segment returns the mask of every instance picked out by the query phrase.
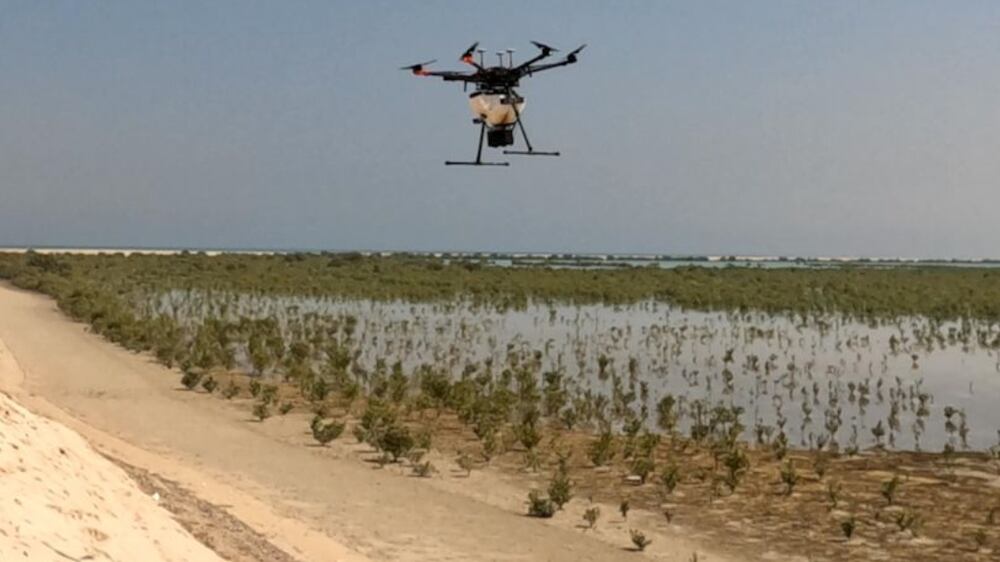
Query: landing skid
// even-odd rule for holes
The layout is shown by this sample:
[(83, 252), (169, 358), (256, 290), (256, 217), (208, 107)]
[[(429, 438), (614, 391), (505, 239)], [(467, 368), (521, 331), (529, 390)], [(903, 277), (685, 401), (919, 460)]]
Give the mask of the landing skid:
[(511, 164), (508, 162), (495, 162), (473, 161), (464, 162), (462, 161), (446, 161), (444, 165), (451, 166), (459, 165), (474, 166), (508, 166)]
[(504, 150), (503, 153), (507, 155), (515, 155), (538, 156), (560, 156), (560, 152), (556, 151), (533, 151), (535, 150), (524, 151)]
[(509, 166), (509, 162), (484, 162), (482, 159), (482, 154), (483, 142), (486, 126), (485, 122), (480, 121), (481, 127), (478, 147), (476, 159), (475, 161), (446, 161), (444, 165), (449, 166), (460, 165), (467, 166)]

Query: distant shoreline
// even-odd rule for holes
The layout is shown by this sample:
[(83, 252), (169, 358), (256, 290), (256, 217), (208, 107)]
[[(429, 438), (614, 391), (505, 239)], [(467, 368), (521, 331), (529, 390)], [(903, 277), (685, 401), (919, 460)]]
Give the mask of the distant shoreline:
[(717, 255), (617, 253), (527, 252), (485, 251), (418, 251), (289, 249), (239, 248), (188, 248), (120, 247), (12, 246), (0, 248), (0, 253), (25, 253), (31, 251), (39, 253), (89, 255), (109, 254), (176, 255), (184, 253), (195, 253), (209, 255), (235, 254), (250, 255), (277, 255), (301, 253), (321, 254), (360, 254), (366, 256), (411, 256), (444, 259), (477, 260), (491, 260), (512, 265), (572, 265), (621, 266), (663, 263), (677, 263), (695, 265), (800, 265), (893, 265), (1000, 266), (1000, 258), (921, 258), (899, 257), (830, 256)]

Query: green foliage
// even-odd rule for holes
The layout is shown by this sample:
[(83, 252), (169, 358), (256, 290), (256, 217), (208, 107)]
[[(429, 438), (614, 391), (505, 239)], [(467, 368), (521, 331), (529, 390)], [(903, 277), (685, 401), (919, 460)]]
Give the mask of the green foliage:
[(234, 380), (230, 380), (228, 384), (223, 388), (222, 394), (227, 400), (233, 398), (238, 395), (240, 391), (240, 387)]
[(854, 533), (856, 529), (856, 520), (854, 516), (850, 516), (849, 518), (845, 520), (840, 523), (840, 527), (843, 534), (847, 540), (850, 540)]
[(628, 499), (623, 499), (620, 503), (619, 507), (619, 511), (623, 518), (623, 519), (627, 520), (628, 513), (630, 510), (630, 503)]
[(897, 526), (901, 532), (910, 531), (915, 537), (919, 529), (922, 520), (918, 514), (912, 510), (908, 509), (896, 512), (894, 519)]
[(983, 528), (978, 528), (973, 533), (973, 538), (977, 551), (985, 549), (987, 545), (988, 540), (988, 536)]
[(557, 509), (556, 505), (548, 498), (542, 496), (538, 491), (533, 490), (529, 492), (528, 501), (528, 515), (532, 517), (543, 518), (549, 518), (553, 517)]
[(430, 461), (425, 461), (421, 463), (413, 463), (412, 468), (413, 474), (418, 477), (425, 478), (430, 477), (433, 473), (436, 470)]
[(548, 489), (549, 499), (557, 506), (559, 510), (562, 510), (564, 505), (572, 499), (572, 483), (569, 477), (568, 470), (565, 464), (561, 463), (549, 484)]
[(262, 422), (271, 416), (271, 414), (269, 406), (269, 402), (263, 401), (256, 403), (253, 407), (252, 412), (254, 416), (258, 421)]
[(886, 499), (888, 504), (892, 505), (899, 488), (901, 481), (898, 475), (894, 475), (892, 479), (882, 483), (880, 491), (881, 495)]
[(215, 391), (218, 386), (217, 382), (212, 375), (208, 375), (201, 383), (202, 388), (207, 392), (211, 394)]
[(591, 529), (595, 528), (596, 524), (599, 519), (600, 515), (600, 509), (598, 506), (594, 506), (585, 510), (585, 511), (582, 517), (587, 524), (587, 529)]
[(599, 435), (598, 439), (592, 442), (588, 450), (588, 457), (595, 466), (603, 466), (611, 462), (615, 455), (614, 438), (609, 428)]
[(248, 387), (250, 393), (252, 398), (257, 398), (260, 396), (262, 389), (262, 383), (255, 378), (250, 380)]
[(666, 468), (662, 474), (661, 479), (664, 489), (668, 495), (672, 494), (677, 485), (680, 481), (680, 468), (674, 463), (670, 463)]
[(651, 456), (639, 456), (633, 460), (631, 468), (631, 473), (639, 477), (642, 483), (646, 482), (649, 474), (655, 470), (655, 462)]
[(842, 489), (842, 485), (838, 482), (830, 482), (827, 486), (827, 497), (830, 503), (830, 509), (836, 509), (838, 505)]
[(323, 377), (317, 377), (311, 384), (309, 387), (309, 399), (314, 402), (320, 402), (325, 401), (331, 390), (332, 390), (329, 383)]
[(325, 446), (330, 442), (334, 440), (342, 434), (345, 428), (345, 423), (332, 420), (325, 420), (316, 415), (311, 424), (311, 429), (313, 437), (320, 445)]
[(630, 529), (630, 537), (633, 544), (638, 551), (644, 551), (645, 549), (652, 541), (646, 537), (644, 533), (636, 529)]
[(279, 413), (283, 416), (288, 414), (292, 410), (294, 406), (292, 402), (286, 401), (281, 403), (279, 407)]
[(392, 456), (393, 462), (397, 462), (399, 458), (405, 456), (414, 446), (415, 441), (411, 433), (407, 427), (401, 424), (397, 423), (389, 426), (377, 442), (378, 448)]
[(194, 390), (202, 380), (203, 373), (190, 370), (185, 370), (181, 379), (181, 384), (188, 390)]
[(675, 431), (678, 419), (678, 415), (676, 409), (676, 401), (673, 395), (667, 394), (657, 403), (657, 421), (658, 427), (669, 435)]
[(799, 480), (799, 476), (796, 470), (795, 465), (792, 459), (788, 459), (782, 468), (780, 473), (781, 479), (785, 486), (785, 494), (791, 496), (795, 487)]
[(740, 481), (749, 468), (750, 464), (747, 456), (739, 446), (732, 446), (728, 451), (723, 458), (723, 465), (726, 469), (726, 474), (724, 478), (724, 482), (729, 488), (734, 493)]

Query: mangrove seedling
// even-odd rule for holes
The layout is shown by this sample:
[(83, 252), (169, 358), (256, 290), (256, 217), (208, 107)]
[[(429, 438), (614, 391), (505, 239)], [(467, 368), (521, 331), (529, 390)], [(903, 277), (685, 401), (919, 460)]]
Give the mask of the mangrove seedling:
[(529, 492), (528, 501), (528, 515), (532, 517), (543, 518), (549, 518), (553, 517), (556, 511), (556, 506), (549, 498), (542, 497), (538, 491), (534, 490)]
[(881, 484), (881, 494), (887, 501), (889, 505), (893, 505), (896, 494), (901, 483), (901, 481), (898, 475), (894, 475), (892, 479)]
[(218, 384), (214, 377), (209, 375), (202, 381), (201, 385), (204, 390), (210, 394), (218, 387)]
[(652, 541), (645, 536), (642, 532), (636, 529), (630, 529), (630, 534), (631, 540), (637, 551), (644, 551), (645, 549)]
[(849, 518), (841, 522), (840, 527), (845, 539), (849, 541), (854, 533), (856, 526), (856, 521), (853, 515), (849, 517)]
[(795, 485), (799, 482), (799, 477), (792, 459), (788, 459), (781, 471), (781, 479), (785, 486), (785, 495), (788, 496), (792, 495)]

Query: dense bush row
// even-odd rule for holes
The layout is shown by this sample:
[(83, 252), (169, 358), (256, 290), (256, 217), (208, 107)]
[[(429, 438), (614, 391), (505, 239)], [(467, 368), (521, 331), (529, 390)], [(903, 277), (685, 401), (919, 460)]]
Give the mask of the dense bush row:
[(688, 308), (729, 310), (746, 309), (807, 314), (836, 312), (863, 318), (920, 315), (938, 319), (1000, 319), (1000, 268), (895, 267), (889, 268), (848, 267), (821, 269), (779, 269), (686, 267), (666, 270), (653, 267), (600, 270), (489, 267), (476, 262), (454, 262), (414, 256), (367, 257), (356, 254), (221, 255), (49, 255), (29, 254), (0, 254), (0, 278), (12, 279), (19, 285), (52, 294), (63, 302), (75, 293), (77, 300), (94, 293), (115, 297), (141, 291), (151, 292), (178, 289), (222, 290), (280, 295), (305, 295), (417, 301), (465, 298), (500, 307), (521, 306), (530, 299), (588, 303), (627, 303), (654, 298)]

